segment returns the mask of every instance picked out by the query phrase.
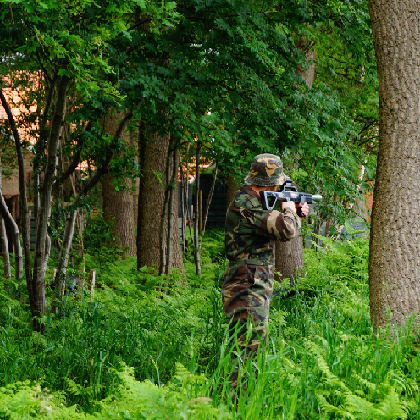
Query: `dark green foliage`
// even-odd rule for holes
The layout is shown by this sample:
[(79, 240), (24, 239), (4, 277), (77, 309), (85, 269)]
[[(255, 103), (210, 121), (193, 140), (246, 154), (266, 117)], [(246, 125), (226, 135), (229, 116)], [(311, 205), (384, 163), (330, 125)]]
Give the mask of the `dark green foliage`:
[(84, 232), (83, 237), (86, 253), (88, 254), (94, 259), (92, 268), (98, 266), (100, 271), (99, 274), (102, 274), (102, 269), (103, 265), (114, 262), (116, 256), (121, 250), (112, 245), (115, 243), (114, 221), (110, 220), (108, 221), (104, 219), (102, 211), (97, 211), (93, 214), (90, 214)]

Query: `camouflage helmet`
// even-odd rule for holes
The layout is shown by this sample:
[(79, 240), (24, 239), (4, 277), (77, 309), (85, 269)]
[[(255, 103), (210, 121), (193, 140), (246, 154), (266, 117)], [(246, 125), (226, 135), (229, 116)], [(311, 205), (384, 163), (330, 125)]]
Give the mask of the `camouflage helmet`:
[(286, 180), (286, 176), (283, 172), (283, 164), (279, 157), (272, 154), (264, 153), (253, 158), (250, 170), (244, 181), (246, 185), (267, 186), (283, 185)]

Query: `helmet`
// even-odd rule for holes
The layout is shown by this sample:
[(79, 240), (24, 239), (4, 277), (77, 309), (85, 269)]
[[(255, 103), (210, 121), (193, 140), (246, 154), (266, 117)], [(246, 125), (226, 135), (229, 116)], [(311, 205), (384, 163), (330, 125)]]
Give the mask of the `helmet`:
[(279, 157), (272, 154), (264, 153), (253, 158), (250, 171), (244, 181), (246, 185), (268, 186), (283, 185), (286, 180), (286, 176), (283, 172), (283, 164)]

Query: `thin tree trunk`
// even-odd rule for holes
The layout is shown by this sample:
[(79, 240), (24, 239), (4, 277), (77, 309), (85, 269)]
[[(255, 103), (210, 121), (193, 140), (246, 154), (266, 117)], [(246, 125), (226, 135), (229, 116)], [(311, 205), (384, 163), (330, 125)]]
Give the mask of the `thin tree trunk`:
[(186, 201), (184, 185), (185, 181), (184, 176), (184, 172), (182, 166), (182, 161), (179, 166), (180, 174), (180, 194), (179, 194), (181, 202), (180, 204), (181, 210), (181, 228), (182, 246), (182, 250), (185, 254), (186, 250)]
[[(9, 281), (11, 280), (11, 271), (10, 256), (8, 246), (8, 239), (5, 222), (2, 216), (2, 212), (0, 212), (0, 232), (2, 251), (4, 273), (4, 277), (5, 281), (4, 288), (7, 289)], [(0, 195), (1, 193), (1, 161), (0, 159)], [(3, 201), (3, 196), (1, 196), (1, 197)]]
[(174, 222), (175, 218), (175, 195), (177, 192), (177, 180), (179, 161), (179, 149), (177, 148), (173, 150), (173, 162), (172, 166), (173, 170), (170, 182), (170, 190), (168, 208), (169, 212), (168, 217), (168, 234), (167, 247), (166, 270), (165, 274), (169, 282), (170, 272), (172, 264), (173, 255), (174, 229), (176, 227)]
[(196, 149), (196, 184), (195, 207), (195, 218), (194, 241), (194, 253), (196, 268), (196, 274), (201, 275), (202, 270), (201, 269), (201, 246), (199, 232), (199, 204), (200, 182), (200, 168), (199, 164), (200, 160), (201, 142), (197, 142)]
[(328, 218), (326, 222), (326, 223), (324, 231), (324, 235), (327, 239), (329, 236), (329, 231), (331, 227), (332, 223), (332, 219), (330, 218)]
[(188, 209), (189, 205), (189, 198), (188, 194), (189, 190), (188, 188), (189, 182), (188, 178), (189, 176), (189, 155), (190, 143), (188, 143), (186, 152), (185, 157), (185, 173), (184, 170), (182, 160), (179, 166), (180, 170), (180, 184), (181, 210), (181, 223), (182, 245), (182, 249), (185, 254), (187, 247), (188, 242), (187, 235), (187, 219), (189, 220), (190, 209)]
[(76, 222), (76, 226), (79, 238), (79, 246), (78, 250), (80, 271), (79, 284), (79, 289), (81, 293), (84, 288), (84, 283), (86, 270), (85, 263), (85, 251), (83, 233), (82, 220), (82, 212), (78, 210)]
[[(66, 279), (66, 273), (69, 259), (70, 249), (72, 242), (74, 233), (74, 229), (77, 215), (77, 210), (73, 210), (66, 218), (62, 246), (59, 254), (57, 271), (57, 275), (55, 281), (55, 292), (58, 297), (62, 297), (64, 294)], [(52, 305), (51, 312), (57, 312), (57, 302), (54, 298)]]
[[(316, 245), (319, 245), (320, 241), (319, 237), (323, 223), (324, 223), (324, 217), (320, 214), (319, 216), (318, 214), (317, 220), (314, 227), (313, 232), (316, 235), (314, 239)], [(317, 248), (316, 250), (318, 250)]]
[(34, 217), (35, 221), (37, 220), (39, 208), (40, 207), (39, 192), (40, 178), (38, 173), (34, 173), (33, 193), (34, 197), (33, 201), (34, 207)]
[[(189, 220), (188, 225), (190, 237), (190, 242), (193, 246), (194, 242), (192, 230), (192, 211), (191, 206), (189, 201), (190, 195), (189, 171), (189, 158), (190, 142), (187, 147), (186, 166), (186, 182), (184, 186), (184, 192), (186, 203), (185, 201), (186, 211), (186, 218)], [(186, 231), (186, 235), (187, 237), (187, 233)]]
[[(8, 246), (8, 238), (5, 224), (4, 220), (2, 216), (2, 211), (0, 211), (0, 233), (2, 249), (3, 265), (4, 267), (5, 289), (7, 289), (8, 281), (12, 280), (11, 279), (11, 271), (10, 256)], [(0, 196), (2, 193), (2, 172), (1, 155), (0, 158)], [(2, 201), (1, 207), (3, 210), (3, 196), (1, 196)]]
[(209, 211), (213, 197), (218, 173), (218, 163), (216, 162), (214, 171), (213, 176), (211, 188), (207, 199), (206, 207), (203, 219), (203, 225), (202, 234), (203, 236), (206, 229), (206, 225)]
[(166, 267), (168, 263), (167, 257), (168, 237), (170, 236), (165, 234), (165, 224), (167, 223), (169, 214), (169, 206), (170, 184), (170, 165), (172, 153), (172, 141), (171, 139), (168, 146), (168, 150), (166, 166), (166, 177), (164, 183), (164, 198), (163, 209), (160, 222), (160, 231), (159, 235), (162, 241), (161, 248), (159, 275), (161, 275), (166, 272)]
[[(82, 290), (83, 288), (83, 277), (85, 273), (85, 253), (83, 236), (82, 217), (82, 211), (77, 211), (76, 222), (76, 227), (79, 238), (79, 245), (78, 250), (79, 264), (82, 264), (80, 277), (79, 284), (79, 289)], [(73, 196), (77, 196), (76, 183), (75, 185), (74, 172), (70, 177), (71, 185), (73, 192)]]
[(2, 250), (3, 264), (4, 268), (5, 288), (7, 288), (8, 281), (12, 280), (11, 279), (11, 271), (10, 256), (8, 248), (8, 239), (5, 225), (4, 220), (0, 213), (0, 230)]
[(49, 235), (47, 234), (46, 236), (45, 247), (43, 265), (43, 278), (45, 279), (46, 272), (48, 267), (48, 263), (50, 255), (51, 249), (51, 239)]

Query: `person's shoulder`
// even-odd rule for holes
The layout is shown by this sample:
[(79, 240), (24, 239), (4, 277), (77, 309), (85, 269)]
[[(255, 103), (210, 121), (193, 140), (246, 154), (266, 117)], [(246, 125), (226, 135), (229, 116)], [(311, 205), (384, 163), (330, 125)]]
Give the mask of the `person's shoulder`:
[(246, 187), (243, 187), (236, 193), (234, 201), (234, 205), (239, 208), (248, 208), (246, 209), (258, 208), (262, 206), (260, 201), (258, 198), (258, 194)]

